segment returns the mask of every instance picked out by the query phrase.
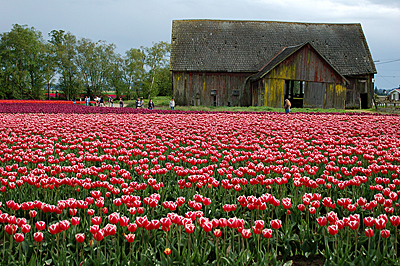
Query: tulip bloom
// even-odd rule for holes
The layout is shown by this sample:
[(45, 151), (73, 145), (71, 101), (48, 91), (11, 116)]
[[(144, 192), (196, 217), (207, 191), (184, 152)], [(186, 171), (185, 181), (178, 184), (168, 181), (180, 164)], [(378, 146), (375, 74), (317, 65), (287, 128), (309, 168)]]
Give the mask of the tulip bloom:
[(281, 220), (277, 219), (273, 220), (270, 222), (271, 227), (276, 230), (281, 228), (282, 224)]
[(50, 225), (48, 229), (51, 234), (54, 235), (60, 232), (60, 228), (58, 223)]
[(220, 229), (215, 229), (213, 232), (214, 236), (219, 238), (219, 236), (220, 238), (222, 233)]
[(40, 221), (36, 222), (35, 226), (38, 231), (44, 230), (46, 225), (47, 224), (43, 221)]
[(167, 255), (167, 256), (171, 254), (171, 249), (170, 248), (166, 248), (164, 251), (165, 255)]
[(15, 234), (18, 228), (15, 224), (9, 224), (5, 225), (4, 229), (8, 235), (12, 235)]
[(41, 232), (36, 232), (35, 234), (34, 232), (33, 238), (34, 236), (34, 241), (37, 242), (41, 242), (43, 239), (43, 233)]
[(268, 239), (272, 237), (273, 232), (272, 229), (265, 228), (262, 232), (263, 236)]
[(98, 231), (98, 232), (93, 235), (94, 239), (97, 241), (101, 241), (104, 237), (104, 232), (101, 230)]
[(190, 234), (194, 232), (195, 228), (196, 227), (192, 224), (185, 224), (184, 228), (186, 233)]
[(365, 231), (365, 235), (368, 237), (372, 237), (373, 236), (373, 232), (374, 232), (372, 228), (366, 228)]
[(93, 225), (100, 225), (101, 223), (101, 217), (97, 216), (91, 218), (91, 223), (92, 221)]
[(241, 232), (243, 238), (248, 239), (251, 237), (251, 230), (249, 229), (243, 229)]
[(321, 227), (326, 225), (327, 224), (327, 220), (326, 217), (322, 216), (323, 217), (318, 217), (317, 220), (318, 225), (321, 226)]
[(25, 234), (26, 234), (30, 232), (31, 228), (32, 227), (28, 224), (24, 224), (23, 226), (22, 224), (21, 231)]
[(71, 219), (71, 223), (74, 227), (75, 226), (79, 225), (81, 218), (79, 217), (72, 217)]
[(124, 235), (126, 239), (129, 243), (132, 243), (133, 242), (135, 238), (135, 234), (127, 234), (129, 235)]
[(20, 233), (16, 233), (14, 236), (15, 241), (19, 243), (23, 241), (24, 239), (24, 234)]
[(338, 233), (339, 229), (337, 225), (332, 225), (328, 226), (328, 233), (332, 235), (336, 235)]
[(390, 237), (390, 231), (386, 229), (382, 229), (380, 233), (383, 238), (387, 238)]
[(83, 233), (78, 233), (80, 234), (77, 234), (76, 233), (75, 238), (78, 243), (80, 243), (84, 242), (85, 238), (85, 234)]

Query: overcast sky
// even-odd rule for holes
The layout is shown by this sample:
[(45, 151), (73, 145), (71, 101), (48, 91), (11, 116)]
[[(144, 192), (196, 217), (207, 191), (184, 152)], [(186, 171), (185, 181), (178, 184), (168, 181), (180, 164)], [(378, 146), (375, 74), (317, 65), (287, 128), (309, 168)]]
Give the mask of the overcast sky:
[(400, 87), (400, 0), (394, 0), (247, 0), (99, 0), (0, 0), (0, 32), (7, 32), (11, 30), (13, 24), (27, 25), (41, 31), (45, 39), (51, 30), (57, 30), (62, 29), (75, 35), (79, 38), (84, 37), (95, 41), (102, 40), (117, 45), (117, 51), (122, 54), (130, 48), (135, 48), (151, 46), (153, 42), (165, 41), (170, 43), (172, 20), (183, 19), (215, 19), (281, 21), (331, 23), (361, 23), (373, 58), (376, 62), (377, 72), (375, 85), (379, 88), (389, 88)]

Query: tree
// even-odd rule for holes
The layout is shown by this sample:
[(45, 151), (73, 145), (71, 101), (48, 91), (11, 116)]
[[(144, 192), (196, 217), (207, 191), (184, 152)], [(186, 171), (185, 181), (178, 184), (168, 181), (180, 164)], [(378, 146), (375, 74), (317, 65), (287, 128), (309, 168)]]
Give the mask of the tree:
[(115, 50), (116, 46), (113, 44), (107, 44), (103, 41), (99, 41), (95, 43), (88, 39), (83, 38), (78, 41), (76, 61), (80, 78), (86, 89), (87, 95), (100, 95), (105, 89), (107, 82), (107, 78), (111, 73), (113, 59), (115, 56)]
[(144, 59), (145, 61), (145, 55), (140, 49), (132, 48), (125, 52), (124, 62), (124, 66), (123, 68), (124, 72), (123, 78), (126, 85), (126, 93), (130, 99), (135, 98), (140, 96), (144, 97), (143, 92), (144, 80), (146, 76), (146, 72), (144, 68), (145, 64)]
[(168, 65), (170, 53), (171, 45), (165, 42), (161, 41), (162, 42), (154, 43), (152, 47), (148, 48), (143, 48), (145, 56), (145, 64), (148, 69), (148, 79), (147, 83), (150, 84), (147, 92), (146, 93), (148, 99), (151, 96), (155, 96), (159, 93), (157, 91), (153, 91), (155, 87), (154, 85), (157, 81), (156, 80), (157, 73)]
[(124, 61), (118, 53), (114, 57), (110, 67), (110, 72), (107, 78), (107, 83), (110, 88), (114, 89), (117, 97), (118, 97), (124, 94), (126, 90), (125, 91), (126, 86), (124, 82), (123, 83), (124, 69)]
[(11, 31), (0, 35), (0, 73), (1, 87), (5, 86), (1, 93), (2, 97), (9, 98), (39, 99), (42, 95), (44, 90), (45, 78), (44, 78), (47, 68), (45, 57), (48, 52), (47, 48), (40, 32), (35, 30), (33, 27), (29, 28), (25, 25), (14, 24)]
[(160, 68), (155, 77), (154, 91), (156, 91), (159, 93), (156, 95), (165, 96), (172, 96), (172, 72), (171, 74), (169, 63), (168, 65), (162, 68)]
[(69, 32), (65, 34), (65, 31), (61, 30), (54, 30), (49, 33), (49, 35), (51, 38), (49, 41), (51, 50), (54, 54), (54, 62), (55, 62), (57, 71), (60, 75), (59, 82), (59, 86), (64, 93), (67, 99), (70, 99), (79, 92), (80, 84), (79, 80), (77, 76), (78, 72), (77, 67), (75, 62), (77, 51), (76, 53), (76, 48), (77, 44), (76, 37)]

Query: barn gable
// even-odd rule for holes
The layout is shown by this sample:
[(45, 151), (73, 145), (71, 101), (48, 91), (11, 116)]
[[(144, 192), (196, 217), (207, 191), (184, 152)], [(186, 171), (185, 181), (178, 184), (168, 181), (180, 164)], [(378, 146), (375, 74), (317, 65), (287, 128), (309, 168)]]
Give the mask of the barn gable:
[(250, 78), (253, 105), (264, 105), (276, 107), (283, 107), (284, 99), (289, 99), (294, 107), (337, 108), (344, 108), (347, 79), (343, 76), (320, 54), (313, 47), (310, 43), (303, 44), (284, 48), (259, 71)]

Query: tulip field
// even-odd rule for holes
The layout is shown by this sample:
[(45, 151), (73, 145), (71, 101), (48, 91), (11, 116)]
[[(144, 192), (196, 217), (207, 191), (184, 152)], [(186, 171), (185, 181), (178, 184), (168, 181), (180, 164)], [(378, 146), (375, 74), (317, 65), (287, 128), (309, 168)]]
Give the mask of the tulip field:
[(262, 113), (153, 111), (125, 108), (89, 107), (66, 104), (11, 103), (0, 106), (0, 265), (282, 265), (322, 258), (325, 265), (400, 265), (398, 227), (400, 223), (399, 201), (400, 187), (400, 116), (371, 114), (277, 113)]

